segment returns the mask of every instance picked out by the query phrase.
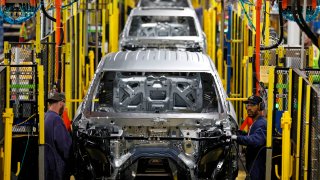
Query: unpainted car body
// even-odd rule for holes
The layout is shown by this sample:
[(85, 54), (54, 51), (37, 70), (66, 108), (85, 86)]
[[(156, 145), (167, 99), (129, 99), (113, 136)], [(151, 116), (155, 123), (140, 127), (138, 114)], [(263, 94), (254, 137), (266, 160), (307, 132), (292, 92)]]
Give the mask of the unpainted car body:
[(235, 113), (232, 105), (228, 100), (214, 65), (209, 57), (201, 53), (182, 51), (158, 50), (141, 50), (113, 53), (109, 54), (101, 60), (87, 94), (77, 112), (73, 124), (73, 130), (74, 152), (77, 166), (75, 174), (76, 179), (132, 179), (160, 177), (164, 179), (232, 179), (236, 177), (238, 168), (235, 150), (227, 136), (233, 134), (237, 126)]
[(159, 7), (157, 8), (166, 7), (180, 7), (189, 8), (193, 8), (192, 3), (191, 4), (190, 0), (141, 0), (137, 3), (137, 7)]
[(131, 12), (120, 38), (119, 44), (121, 50), (153, 49), (158, 49), (183, 50), (199, 52), (206, 52), (206, 38), (201, 28), (200, 23), (194, 10), (190, 8), (134, 8)]

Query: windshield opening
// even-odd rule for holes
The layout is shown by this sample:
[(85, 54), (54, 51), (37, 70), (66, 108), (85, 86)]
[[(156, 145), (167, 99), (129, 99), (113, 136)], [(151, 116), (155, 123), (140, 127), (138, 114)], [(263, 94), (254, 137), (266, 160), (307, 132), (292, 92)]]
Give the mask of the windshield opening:
[(181, 36), (197, 36), (198, 34), (195, 27), (195, 22), (193, 17), (179, 16), (178, 17), (174, 16), (134, 16), (132, 19), (131, 26), (129, 30), (129, 36), (140, 37), (158, 37)]
[(186, 0), (141, 0), (140, 7), (157, 7), (161, 6), (172, 7), (189, 7), (188, 1)]
[(96, 86), (93, 90), (93, 100), (91, 103), (91, 111), (98, 112), (123, 112), (146, 113), (196, 113), (219, 112), (219, 108), (221, 107), (221, 101), (217, 93), (217, 89), (213, 77), (210, 73), (190, 72), (108, 72), (104, 72)]

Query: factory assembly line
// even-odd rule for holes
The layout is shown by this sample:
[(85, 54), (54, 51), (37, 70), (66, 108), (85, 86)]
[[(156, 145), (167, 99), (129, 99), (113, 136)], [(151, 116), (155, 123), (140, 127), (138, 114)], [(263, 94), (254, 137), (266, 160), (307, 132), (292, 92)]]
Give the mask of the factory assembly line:
[(28, 180), (32, 179), (47, 180), (114, 180), (118, 179), (131, 180), (151, 179), (182, 180), (226, 180), (320, 179), (320, 145), (319, 141), (320, 127), (320, 85), (319, 41), (320, 33), (320, 2), (316, 0), (281, 0), (263, 1), (240, 0), (234, 1), (198, 0), (37, 0), (0, 0), (0, 180)]

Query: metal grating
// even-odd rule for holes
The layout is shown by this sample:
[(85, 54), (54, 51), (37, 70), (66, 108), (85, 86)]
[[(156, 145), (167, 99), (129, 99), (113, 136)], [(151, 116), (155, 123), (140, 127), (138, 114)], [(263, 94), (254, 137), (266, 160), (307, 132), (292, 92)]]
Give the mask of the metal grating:
[[(284, 47), (284, 55), (283, 59), (279, 58), (279, 50), (277, 49), (273, 49), (265, 51), (262, 51), (262, 64), (265, 66), (279, 66), (280, 62), (281, 63), (284, 65), (281, 67), (285, 67), (300, 68), (301, 56), (301, 52), (300, 47)], [(306, 53), (303, 58), (304, 62), (307, 60), (308, 54)], [(306, 67), (305, 62), (303, 66), (304, 68)], [(308, 52), (308, 49), (306, 49), (305, 52)]]
[(276, 57), (277, 55), (275, 50), (265, 50), (267, 51), (262, 51), (262, 55), (261, 57), (263, 58), (261, 58), (263, 62), (264, 66), (276, 66)]
[[(55, 54), (55, 43), (51, 43), (49, 42), (49, 38), (47, 37), (46, 39), (42, 40), (41, 44), (42, 60), (43, 58), (42, 63), (44, 67), (44, 76), (45, 74), (44, 81), (44, 86), (45, 92), (51, 92), (54, 86), (54, 78), (55, 66), (54, 62)], [(46, 103), (48, 93), (45, 93), (45, 97), (44, 99)]]
[(34, 61), (35, 57), (33, 49), (35, 45), (26, 43), (22, 44), (16, 43), (12, 43), (11, 46), (9, 59), (10, 65), (10, 105), (13, 109), (14, 116), (13, 129), (13, 133), (36, 132), (37, 130), (37, 92), (37, 72), (36, 65)]
[(292, 115), (291, 113), (292, 118), (291, 133), (291, 139), (293, 140), (294, 144), (297, 144), (296, 139), (297, 141), (297, 122), (298, 104), (299, 106), (298, 98), (299, 80), (299, 75), (297, 73), (293, 73), (292, 84), (292, 103), (293, 103), (291, 107), (292, 109), (291, 108)]
[[(298, 179), (303, 179), (304, 173), (304, 157), (305, 151), (304, 147), (305, 141), (305, 137), (306, 127), (305, 129), (306, 123), (306, 106), (302, 106), (302, 114), (301, 131), (301, 139), (300, 150), (301, 148), (300, 155), (300, 178)], [(306, 84), (307, 84), (304, 80), (303, 85), (303, 93), (307, 92), (306, 91)], [(300, 103), (305, 104), (306, 104), (306, 98), (302, 98), (302, 101), (304, 101)]]
[(305, 74), (307, 77), (308, 81), (312, 84), (317, 84), (316, 86), (319, 90), (320, 85), (319, 87), (320, 81), (320, 69), (307, 69), (305, 70)]
[(276, 92), (275, 96), (277, 105), (276, 108), (276, 109), (280, 111), (284, 111), (288, 110), (288, 99), (289, 81), (289, 69), (276, 69), (276, 74), (275, 79), (276, 77), (275, 86)]
[(310, 136), (310, 148), (309, 152), (311, 152), (310, 155), (309, 159), (310, 169), (310, 179), (320, 179), (320, 167), (319, 163), (320, 159), (320, 150), (319, 152), (320, 139), (320, 92), (313, 88), (312, 88), (311, 92), (311, 96), (312, 100), (311, 99), (310, 126), (310, 131), (311, 129)]

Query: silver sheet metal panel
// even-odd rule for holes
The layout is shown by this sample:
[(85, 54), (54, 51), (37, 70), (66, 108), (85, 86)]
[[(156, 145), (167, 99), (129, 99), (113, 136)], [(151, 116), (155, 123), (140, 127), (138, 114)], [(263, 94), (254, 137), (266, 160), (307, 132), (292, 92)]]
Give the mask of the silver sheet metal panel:
[(141, 50), (142, 51), (123, 51), (115, 53), (112, 53), (106, 56), (105, 59), (107, 63), (104, 63), (103, 70), (122, 71), (132, 71), (161, 72), (165, 71), (170, 72), (178, 71), (185, 72), (211, 72), (213, 64), (211, 63), (211, 59), (206, 55), (202, 53), (196, 52), (179, 51), (161, 50), (149, 50), (145, 51)]

